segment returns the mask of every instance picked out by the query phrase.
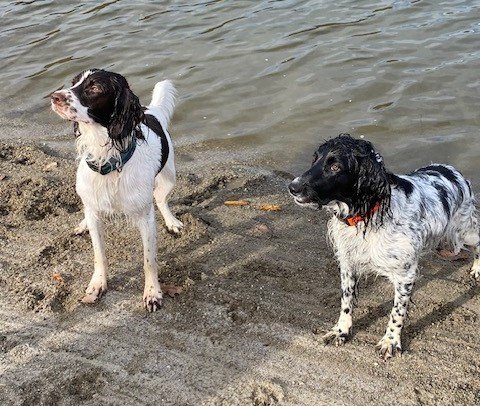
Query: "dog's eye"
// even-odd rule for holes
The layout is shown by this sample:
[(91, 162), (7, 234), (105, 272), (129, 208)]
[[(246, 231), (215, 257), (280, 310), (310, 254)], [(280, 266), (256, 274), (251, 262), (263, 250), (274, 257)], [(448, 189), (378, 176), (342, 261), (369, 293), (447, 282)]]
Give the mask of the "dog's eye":
[(312, 159), (312, 166), (318, 159), (318, 154), (319, 153), (315, 152)]
[(330, 170), (335, 173), (340, 171), (341, 169), (339, 165), (335, 163), (330, 166)]
[(90, 93), (101, 93), (102, 91), (101, 87), (95, 84), (88, 86), (87, 91)]

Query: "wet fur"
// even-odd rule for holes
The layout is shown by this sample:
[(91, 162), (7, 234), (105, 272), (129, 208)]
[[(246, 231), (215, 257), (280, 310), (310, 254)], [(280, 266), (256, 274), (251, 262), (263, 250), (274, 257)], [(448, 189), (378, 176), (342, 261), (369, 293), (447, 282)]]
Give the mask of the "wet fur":
[[(469, 182), (454, 168), (448, 165), (434, 164), (417, 170), (407, 175), (395, 175), (385, 168), (383, 160), (370, 142), (353, 138), (345, 133), (322, 144), (315, 154), (312, 167), (290, 184), (290, 191), (299, 205), (325, 208), (333, 213), (328, 223), (328, 235), (340, 265), (342, 295), (340, 316), (336, 325), (323, 337), (326, 343), (342, 344), (351, 336), (353, 304), (358, 278), (364, 274), (372, 272), (386, 277), (394, 284), (395, 292), (394, 305), (384, 337), (379, 341), (380, 355), (386, 359), (401, 351), (400, 337), (412, 291), (417, 275), (417, 264), (422, 254), (438, 247), (447, 248), (457, 255), (463, 247), (474, 247), (475, 257), (471, 274), (476, 278), (480, 277), (479, 245), (480, 239), (474, 197)], [(345, 221), (346, 217), (360, 214), (365, 219), (354, 226), (349, 226)], [(372, 214), (372, 209), (378, 201), (382, 204), (380, 210)], [(342, 167), (333, 174), (331, 168)]]
[[(156, 311), (161, 306), (162, 294), (158, 280), (156, 234), (156, 227), (153, 202), (154, 198), (165, 220), (167, 228), (173, 232), (179, 232), (183, 225), (169, 210), (167, 198), (175, 184), (175, 171), (173, 147), (167, 128), (173, 112), (175, 89), (170, 81), (156, 83), (151, 102), (147, 107), (142, 107), (137, 96), (133, 93), (124, 77), (116, 73), (91, 68), (73, 78), (72, 87), (52, 93), (52, 108), (62, 117), (74, 122), (79, 163), (77, 172), (76, 189), (84, 204), (85, 218), (74, 231), (80, 233), (88, 229), (91, 237), (95, 256), (94, 273), (82, 302), (91, 303), (99, 299), (107, 290), (107, 269), (102, 216), (123, 214), (139, 227), (144, 247), (144, 261), (145, 279), (144, 304), (148, 311)], [(93, 171), (87, 164), (87, 159), (92, 159), (101, 165), (113, 156), (120, 157), (120, 153), (136, 138), (136, 148), (130, 160), (124, 164), (120, 171), (116, 170), (105, 175)], [(167, 141), (163, 143), (153, 128), (162, 129)], [(147, 122), (154, 122), (155, 126), (147, 126)]]

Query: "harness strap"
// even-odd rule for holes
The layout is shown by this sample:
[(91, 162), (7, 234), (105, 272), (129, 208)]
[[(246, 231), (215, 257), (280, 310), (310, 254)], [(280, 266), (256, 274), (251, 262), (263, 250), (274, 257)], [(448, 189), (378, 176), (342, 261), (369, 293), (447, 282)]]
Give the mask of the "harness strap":
[(110, 173), (115, 170), (121, 171), (123, 167), (130, 159), (135, 151), (137, 142), (134, 136), (128, 147), (124, 150), (120, 152), (120, 158), (112, 157), (107, 161), (100, 167), (93, 159), (93, 157), (89, 154), (86, 158), (86, 162), (89, 167), (94, 171), (99, 173), (102, 175), (106, 175)]
[(155, 132), (160, 139), (161, 143), (161, 157), (160, 166), (157, 172), (157, 174), (163, 169), (168, 159), (169, 155), (169, 146), (167, 137), (164, 131), (162, 126), (155, 116), (149, 114), (145, 114), (145, 124)]
[[(124, 150), (120, 152), (120, 158), (112, 157), (101, 166), (94, 160), (92, 155), (87, 155), (86, 160), (87, 165), (95, 172), (99, 173), (102, 175), (106, 175), (116, 170), (121, 171), (123, 167), (130, 159), (132, 157), (137, 145), (137, 137), (134, 136), (128, 147)], [(169, 146), (167, 137), (162, 127), (157, 118), (150, 114), (144, 114), (145, 125), (154, 131), (160, 139), (161, 143), (161, 153), (160, 166), (157, 172), (157, 174), (164, 168), (169, 156)]]

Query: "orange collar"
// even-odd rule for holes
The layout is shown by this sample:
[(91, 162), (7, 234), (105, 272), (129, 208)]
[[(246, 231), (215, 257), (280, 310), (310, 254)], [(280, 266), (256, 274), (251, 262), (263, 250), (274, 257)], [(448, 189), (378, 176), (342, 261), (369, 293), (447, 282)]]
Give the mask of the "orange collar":
[(380, 209), (381, 203), (377, 202), (375, 205), (366, 216), (362, 216), (358, 214), (351, 216), (346, 217), (344, 220), (348, 226), (356, 226), (359, 222), (364, 221), (368, 218), (369, 218), (376, 212)]

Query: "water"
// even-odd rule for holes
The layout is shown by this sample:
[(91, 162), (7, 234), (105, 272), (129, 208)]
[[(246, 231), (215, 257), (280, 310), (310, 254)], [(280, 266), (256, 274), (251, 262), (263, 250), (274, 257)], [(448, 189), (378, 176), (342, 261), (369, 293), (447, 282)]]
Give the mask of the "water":
[(152, 3), (129, 1), (84, 2), (66, 1), (30, 1), (0, 2), (0, 101), (0, 138), (20, 138), (46, 142), (56, 148), (73, 148), (71, 128), (49, 110), (48, 93), (69, 84), (75, 73), (90, 67), (106, 68), (124, 74), (143, 102), (147, 104), (154, 82), (166, 78), (174, 79), (179, 92), (179, 102), (174, 118), (172, 132), (177, 145), (190, 145), (219, 157), (234, 156), (295, 172), (308, 165), (313, 148), (326, 138), (344, 131), (373, 140), (384, 156), (388, 166), (397, 171), (407, 171), (431, 161), (455, 164), (478, 185), (476, 178), (480, 168), (480, 145), (478, 141), (480, 93), (480, 1), (404, 1), (323, 1), (236, 1), (165, 1)]

